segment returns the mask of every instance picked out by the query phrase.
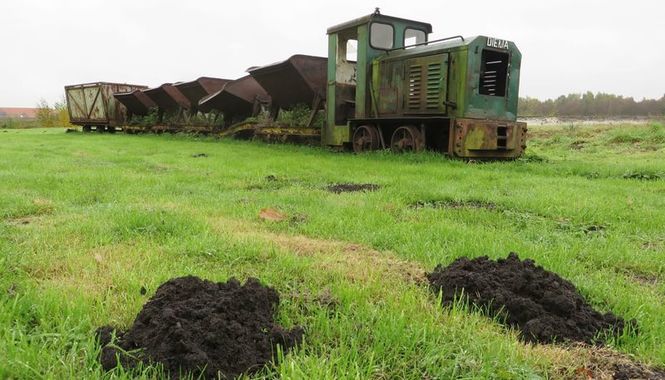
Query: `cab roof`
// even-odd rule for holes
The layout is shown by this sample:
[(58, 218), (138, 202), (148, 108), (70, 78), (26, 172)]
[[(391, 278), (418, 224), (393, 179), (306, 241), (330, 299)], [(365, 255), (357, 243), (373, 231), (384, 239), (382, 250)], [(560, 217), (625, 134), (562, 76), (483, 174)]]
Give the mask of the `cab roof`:
[(378, 8), (374, 13), (339, 24), (331, 27), (327, 29), (327, 34), (331, 34), (354, 27), (366, 24), (372, 21), (377, 21), (389, 23), (399, 22), (407, 24), (423, 30), (428, 34), (432, 32), (432, 28), (431, 24), (427, 23), (380, 14)]

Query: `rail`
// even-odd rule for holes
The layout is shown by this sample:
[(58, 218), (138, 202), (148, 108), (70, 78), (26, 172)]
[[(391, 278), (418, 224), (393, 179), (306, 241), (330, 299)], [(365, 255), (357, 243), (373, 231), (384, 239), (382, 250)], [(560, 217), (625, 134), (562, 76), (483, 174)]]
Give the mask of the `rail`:
[(410, 45), (401, 47), (394, 48), (386, 50), (385, 49), (386, 53), (391, 53), (389, 52), (399, 50), (425, 45), (429, 45), (429, 44), (441, 42), (456, 39), (458, 38), (461, 39), (463, 43), (465, 41), (464, 37), (460, 35), (455, 35), (457, 36), (453, 36), (435, 40), (431, 41), (427, 41)]

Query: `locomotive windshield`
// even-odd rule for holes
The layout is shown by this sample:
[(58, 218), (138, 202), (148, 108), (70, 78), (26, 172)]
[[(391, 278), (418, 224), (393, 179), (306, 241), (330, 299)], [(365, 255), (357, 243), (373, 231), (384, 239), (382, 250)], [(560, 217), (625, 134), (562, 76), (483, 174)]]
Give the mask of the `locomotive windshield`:
[(506, 95), (509, 54), (506, 52), (501, 52), (487, 49), (483, 49), (481, 60), (479, 91), (481, 95), (497, 96), (502, 97)]

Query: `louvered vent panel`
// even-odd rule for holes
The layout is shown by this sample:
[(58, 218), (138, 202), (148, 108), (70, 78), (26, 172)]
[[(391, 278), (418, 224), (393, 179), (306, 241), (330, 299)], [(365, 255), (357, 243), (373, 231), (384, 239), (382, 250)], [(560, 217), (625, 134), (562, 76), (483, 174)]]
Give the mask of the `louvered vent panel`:
[(498, 61), (494, 61), (492, 62), (487, 62), (486, 64), (487, 70), (482, 73), (481, 80), (481, 86), (484, 91), (484, 94), (493, 96), (497, 96), (497, 70), (493, 67), (502, 62)]
[(442, 72), (440, 63), (432, 63), (427, 66), (427, 79), (426, 102), (426, 109), (438, 109), (439, 93), (439, 85), (441, 80), (441, 76)]
[(409, 109), (416, 110), (420, 108), (420, 102), (422, 90), (421, 86), (422, 79), (421, 75), (422, 65), (410, 65), (409, 68), (408, 78), (409, 82), (408, 89), (408, 101), (407, 108)]
[(479, 91), (480, 95), (498, 96), (502, 97), (506, 95), (506, 91), (508, 80), (508, 70), (510, 57), (508, 53), (504, 52), (499, 52), (485, 49), (482, 54), (481, 69), (480, 76)]

